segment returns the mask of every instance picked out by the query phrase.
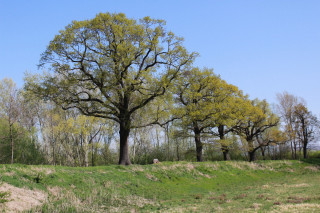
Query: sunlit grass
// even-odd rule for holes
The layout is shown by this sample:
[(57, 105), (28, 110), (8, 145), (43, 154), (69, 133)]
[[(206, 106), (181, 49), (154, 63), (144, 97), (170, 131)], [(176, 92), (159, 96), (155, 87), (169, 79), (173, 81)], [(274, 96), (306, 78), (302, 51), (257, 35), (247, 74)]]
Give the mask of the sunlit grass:
[[(299, 213), (305, 211), (302, 207), (312, 212), (320, 202), (320, 174), (318, 160), (308, 162), (296, 161), (262, 161), (251, 163), (241, 161), (192, 163), (188, 162), (164, 162), (155, 165), (107, 166), (80, 168), (53, 166), (0, 165), (1, 182), (6, 182), (13, 186), (43, 191), (48, 195), (47, 202), (41, 206), (34, 207), (32, 211), (55, 212), (146, 212), (154, 211), (169, 212), (231, 212), (235, 211), (246, 212), (293, 212), (295, 207)], [(4, 209), (5, 201), (2, 205)]]

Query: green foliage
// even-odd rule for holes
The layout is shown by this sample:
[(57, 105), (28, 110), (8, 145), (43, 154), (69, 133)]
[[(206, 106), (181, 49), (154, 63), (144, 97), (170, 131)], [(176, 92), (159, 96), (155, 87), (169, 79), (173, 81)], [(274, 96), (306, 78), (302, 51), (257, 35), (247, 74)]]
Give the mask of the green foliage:
[(52, 72), (39, 77), (35, 80), (36, 76), (27, 76), (25, 89), (43, 98), (53, 101), (64, 109), (77, 109), (84, 115), (110, 119), (120, 124), (120, 154), (119, 164), (131, 165), (128, 153), (128, 138), (132, 125), (133, 116), (136, 112), (149, 104), (158, 97), (164, 95), (167, 89), (179, 75), (181, 71), (192, 63), (197, 54), (188, 52), (182, 44), (183, 39), (166, 30), (164, 21), (146, 17), (138, 21), (128, 18), (122, 13), (117, 14), (99, 13), (94, 19), (82, 21), (74, 21), (59, 32), (50, 43), (47, 49), (43, 54), (40, 61), (40, 66), (48, 66)]
[(235, 98), (242, 95), (236, 86), (227, 83), (218, 76), (213, 73), (212, 69), (206, 69), (201, 70), (197, 68), (194, 68), (189, 71), (185, 71), (180, 81), (176, 86), (175, 92), (178, 106), (176, 108), (173, 112), (178, 117), (183, 117), (183, 121), (185, 125), (192, 125), (192, 122), (197, 122), (201, 129), (209, 127), (216, 127), (218, 122), (223, 120), (227, 126), (228, 122), (226, 116), (231, 114), (235, 109), (241, 107), (236, 103)]
[[(268, 140), (265, 140), (259, 143), (259, 137), (269, 129), (275, 127), (279, 124), (279, 117), (275, 113), (271, 112), (269, 105), (266, 100), (261, 100), (255, 99), (248, 105), (248, 109), (245, 113), (243, 117), (237, 120), (237, 125), (233, 129), (233, 131), (240, 135), (245, 142), (246, 147), (245, 147), (249, 154), (249, 161), (254, 161), (255, 159), (254, 155), (257, 150), (262, 147), (267, 146), (271, 143), (276, 143), (280, 140), (285, 139), (284, 138), (279, 130), (275, 129), (269, 132), (269, 136)], [(256, 138), (257, 140), (255, 144)]]
[[(25, 130), (22, 126), (17, 123), (13, 124), (12, 132), (13, 138), (15, 142), (14, 147), (14, 160), (16, 163), (33, 164), (41, 164), (45, 163), (44, 156), (41, 150), (40, 146), (35, 139), (36, 138), (35, 134), (29, 135), (31, 134)], [(0, 163), (11, 163), (11, 144), (9, 138), (9, 128), (8, 124), (5, 119), (0, 119), (0, 136), (1, 134), (0, 143)]]
[(191, 63), (196, 54), (189, 54), (182, 45), (182, 39), (165, 30), (163, 20), (157, 20), (146, 17), (138, 21), (128, 18), (123, 14), (100, 13), (94, 19), (83, 21), (73, 21), (53, 39), (41, 59), (41, 65), (50, 65), (54, 74), (45, 74), (39, 77), (39, 82), (35, 82), (33, 77), (28, 76), (26, 88), (44, 97), (54, 101), (65, 108), (77, 108), (84, 114), (98, 117), (109, 118), (119, 122), (123, 115), (121, 112), (125, 109), (131, 114), (146, 105), (156, 97), (164, 94), (165, 90), (174, 78), (176, 78), (181, 69)]

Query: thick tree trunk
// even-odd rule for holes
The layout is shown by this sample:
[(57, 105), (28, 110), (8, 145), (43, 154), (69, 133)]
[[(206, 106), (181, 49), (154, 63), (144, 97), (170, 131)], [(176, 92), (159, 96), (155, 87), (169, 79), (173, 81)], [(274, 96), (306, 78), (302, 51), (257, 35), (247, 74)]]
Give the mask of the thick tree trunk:
[(180, 161), (179, 149), (179, 145), (177, 143), (176, 149), (177, 161)]
[(128, 139), (130, 131), (130, 120), (128, 119), (124, 119), (124, 120), (120, 122), (120, 132), (119, 130), (120, 138), (120, 149), (119, 164), (122, 165), (129, 165), (131, 164), (129, 156), (129, 148)]
[(200, 134), (201, 132), (199, 128), (195, 122), (194, 123), (194, 132), (195, 136), (196, 150), (196, 154), (197, 160), (198, 162), (202, 162), (203, 161), (202, 152), (203, 147), (201, 141)]
[(250, 151), (248, 152), (249, 156), (249, 162), (251, 162), (255, 161), (255, 151)]
[(229, 152), (229, 149), (226, 149), (222, 148), (223, 155), (224, 161), (230, 161), (231, 159)]
[(247, 139), (248, 144), (248, 148), (249, 162), (255, 161), (255, 153), (256, 149), (254, 149), (253, 143), (252, 139)]
[(305, 142), (303, 145), (303, 158), (306, 159), (307, 157), (307, 145)]
[(261, 146), (260, 148), (263, 159), (264, 160), (266, 160), (265, 155), (265, 148)]
[[(224, 161), (228, 161), (232, 159), (231, 158), (229, 152), (229, 147), (226, 145), (221, 144), (221, 149), (223, 153), (223, 155)], [(224, 140), (225, 139), (224, 134), (225, 136), (224, 129), (224, 125), (220, 125), (218, 128), (218, 129), (220, 140)]]

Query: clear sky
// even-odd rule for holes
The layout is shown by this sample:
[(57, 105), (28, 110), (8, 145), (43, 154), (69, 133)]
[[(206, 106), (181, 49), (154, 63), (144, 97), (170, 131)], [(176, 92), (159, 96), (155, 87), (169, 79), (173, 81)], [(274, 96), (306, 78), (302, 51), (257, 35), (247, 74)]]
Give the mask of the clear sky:
[(53, 0), (49, 1), (31, 0), (0, 0), (0, 79), (7, 77), (12, 78), (21, 88), (25, 71), (37, 72), (37, 66), (42, 52), (57, 33), (73, 20), (81, 20), (93, 18), (98, 12), (124, 12), (128, 17), (137, 19), (147, 16), (166, 20), (168, 29), (185, 38), (185, 46), (191, 51), (197, 51), (200, 55), (196, 62), (196, 66), (212, 68), (228, 82), (237, 86), (252, 98), (266, 99), (271, 103), (276, 102), (276, 93), (285, 91), (304, 98), (310, 108), (316, 115), (320, 116), (320, 96), (320, 0), (176, 0)]

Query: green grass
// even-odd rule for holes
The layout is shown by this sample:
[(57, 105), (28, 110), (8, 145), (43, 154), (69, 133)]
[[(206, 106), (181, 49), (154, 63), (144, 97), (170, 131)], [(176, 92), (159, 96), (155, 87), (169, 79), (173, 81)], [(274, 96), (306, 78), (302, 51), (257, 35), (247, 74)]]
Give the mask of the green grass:
[(9, 195), (10, 197), (10, 192), (0, 192), (0, 204), (3, 203), (10, 201), (8, 199)]
[(48, 194), (48, 199), (45, 204), (34, 208), (32, 212), (40, 211), (45, 212), (146, 212), (154, 211), (163, 212), (257, 212), (313, 212), (320, 208), (320, 180), (319, 159), (302, 161), (262, 161), (251, 163), (241, 161), (192, 163), (188, 162), (165, 162), (155, 165), (107, 166), (84, 168), (78, 168), (54, 166), (0, 165), (0, 181), (18, 187), (24, 187), (34, 190), (41, 190)]

